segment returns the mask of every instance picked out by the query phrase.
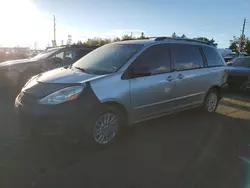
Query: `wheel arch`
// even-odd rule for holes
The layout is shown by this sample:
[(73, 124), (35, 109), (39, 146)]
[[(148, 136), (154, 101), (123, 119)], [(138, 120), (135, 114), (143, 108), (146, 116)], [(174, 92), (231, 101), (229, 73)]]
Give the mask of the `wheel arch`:
[(107, 100), (105, 101), (104, 101), (100, 104), (104, 105), (108, 105), (113, 106), (121, 110), (122, 114), (124, 115), (124, 119), (127, 126), (130, 122), (129, 119), (129, 114), (128, 109), (126, 109), (125, 105), (118, 101), (114, 100)]
[(218, 93), (219, 97), (220, 100), (222, 97), (221, 91), (221, 87), (218, 85), (212, 85), (214, 86), (210, 87), (206, 94), (205, 99), (206, 97), (210, 90), (211, 91), (212, 89), (216, 89)]

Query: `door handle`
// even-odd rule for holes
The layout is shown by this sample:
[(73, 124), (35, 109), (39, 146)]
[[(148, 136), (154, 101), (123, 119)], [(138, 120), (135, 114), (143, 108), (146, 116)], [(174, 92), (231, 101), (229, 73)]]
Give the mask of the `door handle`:
[(169, 81), (173, 81), (175, 78), (171, 76), (168, 76), (166, 80)]
[(185, 76), (183, 74), (179, 74), (177, 77), (179, 79), (181, 79)]

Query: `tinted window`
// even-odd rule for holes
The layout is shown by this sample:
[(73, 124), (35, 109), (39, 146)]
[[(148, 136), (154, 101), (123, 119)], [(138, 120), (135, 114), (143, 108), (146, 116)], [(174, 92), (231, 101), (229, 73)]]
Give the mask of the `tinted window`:
[(64, 57), (63, 62), (65, 65), (69, 65), (73, 63), (77, 60), (77, 55), (76, 51), (72, 50), (68, 50), (64, 52)]
[(232, 66), (237, 67), (250, 67), (250, 58), (240, 58), (236, 59), (236, 60), (233, 64)]
[(169, 54), (168, 45), (162, 44), (160, 45), (155, 45), (150, 47), (143, 52), (135, 61), (132, 66), (133, 66), (134, 71), (139, 70), (140, 70), (141, 73), (143, 69), (144, 70), (151, 73), (152, 74), (156, 74), (160, 73), (169, 72), (170, 70), (170, 59)]
[(224, 63), (217, 50), (218, 49), (207, 47), (202, 47), (207, 61), (208, 66), (211, 67), (216, 66), (220, 66), (224, 65)]
[(194, 69), (203, 67), (203, 61), (199, 48), (196, 46), (191, 45), (177, 44), (179, 45), (175, 45), (171, 46), (172, 52), (173, 57), (174, 67), (176, 70), (183, 70)]

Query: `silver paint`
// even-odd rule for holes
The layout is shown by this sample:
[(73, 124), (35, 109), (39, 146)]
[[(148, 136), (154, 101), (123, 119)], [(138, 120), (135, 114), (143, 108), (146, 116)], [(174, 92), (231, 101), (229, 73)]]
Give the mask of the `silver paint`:
[[(153, 45), (161, 43), (174, 43), (177, 41), (173, 41), (160, 41), (156, 42), (152, 41), (147, 42), (145, 46), (136, 54), (121, 68), (119, 72), (97, 80), (92, 80), (90, 83), (97, 97), (102, 103), (109, 102), (115, 102), (121, 104), (127, 111), (129, 118), (129, 123), (139, 122), (145, 119), (148, 119), (171, 113), (175, 111), (180, 111), (184, 109), (192, 108), (194, 106), (199, 106), (203, 104), (206, 94), (210, 88), (216, 86), (221, 87), (226, 81), (227, 75), (225, 71), (226, 66), (199, 69), (173, 72), (149, 76), (147, 77), (134, 78), (129, 80), (122, 80), (121, 77), (123, 73), (138, 56), (147, 48)], [(190, 42), (178, 41), (178, 43), (186, 43), (190, 45)], [(197, 43), (193, 44), (197, 46)], [(198, 44), (201, 46), (204, 44)], [(169, 79), (170, 77), (174, 79)]]

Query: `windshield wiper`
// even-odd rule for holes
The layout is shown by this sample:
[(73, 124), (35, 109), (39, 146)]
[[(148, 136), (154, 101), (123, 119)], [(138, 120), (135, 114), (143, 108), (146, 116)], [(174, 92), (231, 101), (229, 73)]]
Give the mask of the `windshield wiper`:
[(86, 73), (87, 72), (86, 69), (79, 67), (73, 67), (81, 71)]

